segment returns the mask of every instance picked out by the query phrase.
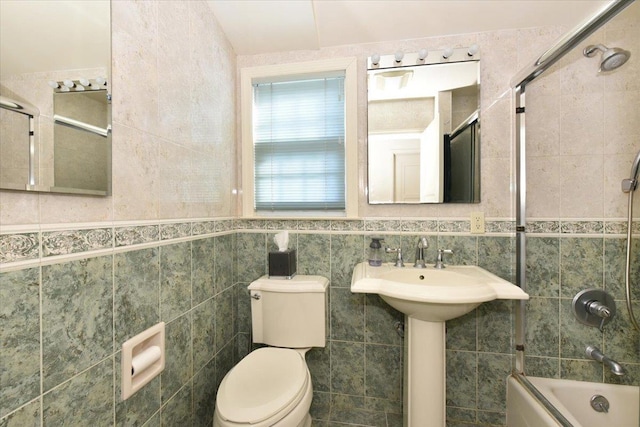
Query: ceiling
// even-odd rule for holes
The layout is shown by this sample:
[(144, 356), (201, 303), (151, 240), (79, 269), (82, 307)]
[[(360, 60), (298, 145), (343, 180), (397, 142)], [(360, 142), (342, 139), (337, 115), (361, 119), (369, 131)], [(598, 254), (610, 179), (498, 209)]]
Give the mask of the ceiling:
[(611, 1), (594, 0), (208, 0), (209, 4), (238, 55), (243, 55), (300, 50), (313, 50), (335, 46), (369, 43), (488, 31), (556, 25), (565, 26), (568, 30), (582, 23)]
[(94, 0), (88, 1), (66, 0), (47, 1), (37, 0), (0, 0), (0, 76), (4, 79), (17, 75), (55, 70), (99, 68), (108, 69), (110, 62), (110, 0)]
[[(610, 0), (303, 0), (207, 0), (238, 55), (242, 55), (299, 50), (315, 50), (326, 47), (428, 37), (433, 36), (561, 24), (569, 29), (581, 23), (607, 4)], [(108, 67), (110, 34), (109, 15), (110, 0), (94, 0), (88, 1), (66, 0), (47, 1), (35, 0), (0, 0), (0, 74), (4, 79), (16, 74), (58, 69)], [(85, 32), (85, 26), (92, 35)]]

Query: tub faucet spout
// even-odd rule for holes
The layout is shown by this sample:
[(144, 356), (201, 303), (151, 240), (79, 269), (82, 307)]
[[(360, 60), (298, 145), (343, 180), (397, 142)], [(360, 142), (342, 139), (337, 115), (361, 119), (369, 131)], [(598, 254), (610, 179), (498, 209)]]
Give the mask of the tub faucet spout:
[(593, 346), (587, 346), (586, 351), (586, 355), (590, 358), (604, 364), (606, 366), (610, 369), (612, 373), (618, 376), (622, 376), (626, 374), (626, 370), (617, 362), (605, 356), (597, 347)]

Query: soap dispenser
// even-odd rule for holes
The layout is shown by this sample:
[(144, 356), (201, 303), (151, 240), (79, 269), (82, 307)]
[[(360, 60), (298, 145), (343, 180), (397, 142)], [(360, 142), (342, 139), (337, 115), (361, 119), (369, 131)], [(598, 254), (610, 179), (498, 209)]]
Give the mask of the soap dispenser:
[(371, 240), (372, 240), (369, 246), (369, 253), (368, 262), (370, 266), (382, 266), (382, 246), (380, 241), (384, 239), (377, 237), (372, 237)]

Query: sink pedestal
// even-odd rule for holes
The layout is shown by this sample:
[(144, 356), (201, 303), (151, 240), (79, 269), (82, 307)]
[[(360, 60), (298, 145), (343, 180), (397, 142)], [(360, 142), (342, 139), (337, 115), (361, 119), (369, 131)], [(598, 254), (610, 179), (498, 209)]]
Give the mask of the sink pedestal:
[(446, 420), (445, 322), (470, 312), (482, 303), (498, 299), (509, 299), (526, 300), (529, 296), (517, 286), (477, 266), (448, 266), (440, 269), (430, 268), (416, 269), (396, 267), (391, 264), (373, 267), (364, 262), (355, 266), (352, 278), (351, 291), (355, 293), (376, 293), (388, 304), (405, 315), (404, 406), (404, 427), (444, 427)]
[(434, 322), (420, 320), (410, 316), (405, 316), (404, 391), (404, 427), (444, 427), (446, 418), (445, 408), (446, 400), (445, 338), (445, 322)]

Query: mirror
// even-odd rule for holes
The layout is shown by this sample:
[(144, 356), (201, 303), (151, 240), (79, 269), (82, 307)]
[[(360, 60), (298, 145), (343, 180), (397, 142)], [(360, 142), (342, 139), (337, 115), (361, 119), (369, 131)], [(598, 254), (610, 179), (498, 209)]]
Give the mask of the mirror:
[(420, 59), (411, 62), (419, 65), (385, 67), (380, 65), (368, 71), (368, 195), (370, 204), (465, 203), (480, 203), (480, 127), (479, 108), (480, 96), (479, 63), (478, 55), (467, 55), (467, 49), (456, 49), (454, 55), (444, 60), (439, 52), (430, 52), (429, 55), (438, 56), (436, 63), (425, 63)]
[(111, 191), (111, 108), (110, 85), (111, 43), (110, 0), (64, 0), (52, 1), (28, 0), (1, 0), (0, 5), (0, 145), (0, 189), (107, 196)]

